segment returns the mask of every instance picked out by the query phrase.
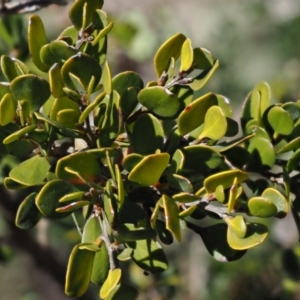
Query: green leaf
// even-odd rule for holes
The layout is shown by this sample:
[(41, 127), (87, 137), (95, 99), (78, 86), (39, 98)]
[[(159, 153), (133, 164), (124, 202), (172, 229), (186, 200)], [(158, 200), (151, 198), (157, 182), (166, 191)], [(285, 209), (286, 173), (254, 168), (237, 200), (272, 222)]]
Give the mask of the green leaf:
[(180, 175), (176, 174), (169, 174), (167, 179), (170, 186), (171, 187), (177, 191), (180, 191), (188, 193), (192, 193), (193, 191), (193, 187), (190, 181), (186, 178)]
[(96, 36), (92, 42), (93, 47), (94, 46), (104, 37), (111, 31), (114, 25), (113, 21), (112, 23), (111, 21), (108, 25), (101, 30), (99, 32)]
[(63, 218), (70, 214), (71, 212), (60, 213), (56, 211), (57, 208), (65, 206), (66, 202), (61, 203), (59, 201), (61, 198), (69, 193), (77, 192), (79, 190), (75, 186), (63, 180), (56, 179), (46, 183), (36, 197), (36, 205), (40, 211), (43, 215), (49, 218), (55, 218), (53, 219)]
[(252, 224), (247, 224), (247, 232), (245, 237), (244, 238), (240, 238), (235, 232), (232, 228), (231, 226), (228, 226), (227, 234), (227, 238), (229, 246), (233, 249), (238, 250), (245, 250), (256, 246), (260, 244), (264, 241), (268, 234), (268, 230), (266, 226), (262, 224), (254, 224), (250, 223)]
[(13, 180), (22, 184), (29, 186), (41, 185), (44, 184), (45, 178), (47, 173), (50, 168), (50, 165), (48, 161), (45, 157), (33, 156), (33, 157), (23, 162), (17, 166), (12, 169), (9, 174), (9, 177)]
[(126, 248), (122, 250), (120, 254), (119, 253), (117, 257), (118, 259), (118, 260), (122, 261), (126, 261), (131, 259), (133, 253), (133, 249), (129, 248)]
[(0, 64), (4, 75), (9, 82), (21, 75), (28, 73), (28, 68), (20, 61), (18, 59), (12, 58), (6, 55), (2, 55)]
[(244, 238), (246, 235), (247, 230), (247, 226), (246, 224), (243, 216), (236, 216), (234, 217), (225, 217), (224, 220), (235, 234), (240, 238)]
[(91, 154), (84, 152), (79, 152), (74, 154), (66, 156), (62, 158), (57, 162), (55, 174), (56, 174), (57, 178), (61, 179), (66, 180), (75, 184), (83, 184), (83, 181), (75, 175), (67, 172), (65, 168), (68, 167), (79, 173), (83, 177), (91, 181), (96, 182), (100, 180), (101, 173), (99, 165), (97, 161), (96, 157)]
[(284, 135), (288, 135), (293, 131), (294, 125), (292, 117), (282, 108), (277, 106), (273, 106), (268, 113), (267, 117), (269, 122), (273, 129), (276, 133)]
[(12, 81), (10, 86), (13, 97), (18, 100), (24, 100), (29, 102), (31, 106), (31, 111), (38, 111), (41, 107), (47, 100), (51, 95), (49, 83), (44, 79), (35, 75), (29, 74), (27, 75), (23, 75), (16, 78)]
[(131, 224), (122, 224), (124, 225), (119, 225), (117, 231), (114, 235), (114, 239), (115, 238), (117, 242), (124, 243), (131, 242), (148, 239), (157, 237), (156, 236), (156, 232), (151, 228), (136, 227), (135, 225)]
[(116, 286), (115, 287), (110, 293), (106, 300), (135, 300), (138, 296), (139, 293), (137, 289), (123, 282), (122, 282)]
[(128, 176), (129, 181), (137, 182), (141, 184), (147, 186), (156, 184), (159, 180), (162, 174), (168, 165), (170, 156), (166, 153), (160, 153), (156, 154), (149, 155), (143, 158), (131, 171)]
[[(179, 169), (182, 174), (193, 172), (199, 173), (201, 172), (208, 171), (208, 169), (213, 169), (219, 166), (223, 162), (223, 158), (221, 154), (217, 151), (211, 147), (204, 145), (193, 145), (182, 148), (182, 152), (184, 157), (183, 162), (182, 168)], [(173, 158), (172, 161), (173, 163)]]
[(29, 51), (31, 55), (33, 62), (37, 67), (39, 69), (44, 72), (46, 72), (49, 70), (49, 66), (45, 65), (41, 60), (40, 55), (40, 51), (43, 46), (47, 44), (47, 40), (45, 31), (43, 23), (39, 16), (35, 15), (33, 15), (29, 17), (28, 29), (28, 41)]
[(16, 114), (16, 105), (14, 100), (10, 94), (8, 93), (4, 95), (5, 96), (1, 99), (0, 106), (0, 125), (3, 126), (4, 126), (13, 121)]
[(77, 127), (75, 126), (79, 119), (81, 112), (78, 106), (78, 104), (71, 100), (67, 97), (56, 98), (55, 100), (52, 107), (50, 114), (50, 118), (58, 122), (64, 126), (65, 127), (74, 129)]
[(226, 224), (219, 223), (214, 225), (202, 228), (202, 227), (193, 230), (201, 236), (201, 237), (205, 246), (210, 254), (217, 260), (221, 262), (225, 262), (234, 261), (240, 259), (244, 255), (246, 251), (238, 251), (231, 248), (228, 243), (227, 238), (227, 228)]
[(276, 154), (280, 154), (286, 152), (294, 150), (298, 150), (300, 146), (300, 137), (298, 137), (294, 139), (288, 143), (285, 144), (276, 151)]
[(134, 110), (138, 103), (137, 96), (138, 92), (142, 89), (144, 85), (142, 80), (140, 76), (136, 73), (131, 71), (120, 73), (114, 77), (112, 81), (113, 89), (119, 93), (120, 97), (120, 107), (125, 118), (129, 116)]
[[(102, 285), (106, 279), (109, 271), (109, 258), (107, 248), (103, 242), (101, 248), (98, 248), (98, 252), (96, 253), (91, 276), (91, 280), (94, 284), (98, 285)], [(82, 243), (93, 243), (97, 244), (101, 237), (102, 231), (99, 218), (92, 215), (88, 220), (85, 225), (83, 230), (82, 239)]]
[(209, 69), (203, 71), (193, 79), (192, 83), (189, 84), (190, 87), (195, 91), (199, 90), (208, 82), (215, 72), (216, 70), (219, 66), (219, 61), (217, 60), (215, 60), (213, 66)]
[(204, 123), (205, 116), (210, 107), (218, 104), (218, 100), (215, 94), (209, 93), (195, 100), (182, 111), (178, 118), (178, 127), (180, 135), (183, 136), (192, 131)]
[(234, 170), (225, 171), (212, 175), (208, 177), (204, 180), (204, 186), (208, 194), (215, 192), (216, 188), (220, 185), (223, 185), (224, 190), (225, 189), (231, 187), (236, 177), (237, 179), (236, 184), (238, 184), (244, 181), (248, 178), (248, 174), (247, 173), (237, 169), (232, 169)]
[(156, 221), (156, 228), (158, 236), (162, 243), (169, 245), (173, 243), (173, 236), (171, 232), (166, 228), (166, 223), (158, 219)]
[(74, 247), (70, 255), (68, 265), (66, 276), (65, 293), (70, 297), (80, 297), (85, 293), (89, 286), (92, 269), (95, 256), (95, 252), (83, 249), (78, 248), (82, 245), (80, 244)]
[(139, 92), (138, 97), (139, 102), (149, 110), (159, 117), (165, 118), (169, 118), (173, 117), (177, 114), (180, 107), (180, 103), (176, 95), (175, 95), (168, 90), (162, 87), (157, 86), (155, 87), (151, 87), (145, 88)]
[(242, 125), (246, 124), (249, 120), (254, 119), (259, 121), (260, 122), (262, 116), (265, 110), (270, 106), (271, 100), (271, 95), (270, 88), (268, 84), (264, 82), (259, 82), (255, 87), (252, 92), (248, 95), (245, 101), (243, 106), (242, 117)]
[(175, 62), (179, 57), (181, 53), (181, 49), (183, 44), (186, 39), (186, 38), (183, 34), (179, 33), (179, 34), (174, 35), (161, 45), (156, 54), (154, 58), (154, 65), (157, 77), (159, 78), (165, 70), (166, 73), (168, 70), (171, 58), (175, 58)]
[(70, 8), (69, 12), (69, 16), (71, 21), (78, 32), (81, 28), (84, 29), (93, 22), (94, 18), (94, 14), (96, 10), (101, 9), (103, 5), (104, 0), (76, 0)]
[(269, 201), (270, 201), (275, 205), (277, 209), (277, 213), (275, 216), (279, 218), (281, 218), (285, 217), (288, 212), (289, 208), (289, 204), (287, 199), (277, 190), (274, 188), (268, 188), (262, 193), (262, 197), (263, 197)]
[(182, 73), (189, 71), (192, 68), (194, 59), (194, 53), (190, 39), (186, 39), (183, 44), (181, 50), (181, 62), (179, 72)]
[[(162, 127), (160, 123), (157, 118), (156, 118), (150, 114), (144, 114), (139, 116), (134, 125), (132, 135), (132, 139), (131, 137), (132, 143), (133, 151), (137, 153), (142, 155), (153, 154), (158, 150), (162, 150), (163, 144), (163, 136), (164, 136)], [(147, 139), (143, 139), (146, 135)]]
[(209, 69), (213, 66), (214, 62), (213, 58), (210, 52), (207, 50), (203, 48), (195, 48), (194, 50), (193, 48), (194, 56), (194, 63), (195, 69), (201, 70), (205, 70)]
[(34, 227), (39, 221), (40, 220), (42, 215), (36, 206), (35, 202), (35, 198), (37, 193), (33, 193), (29, 194), (22, 202), (18, 209), (15, 222), (16, 226), (17, 226), (22, 229), (30, 229)]
[(121, 269), (117, 268), (115, 269), (110, 269), (106, 280), (103, 284), (100, 290), (100, 297), (104, 299), (106, 299), (109, 295), (110, 293), (120, 281), (122, 272)]
[(123, 159), (122, 163), (124, 168), (129, 172), (131, 172), (134, 167), (143, 159), (143, 156), (139, 154), (133, 153), (128, 155)]
[(18, 140), (20, 138), (26, 134), (32, 132), (35, 128), (36, 130), (36, 125), (31, 125), (24, 127), (14, 132), (8, 136), (4, 138), (2, 142), (4, 145), (9, 144), (13, 142)]
[(95, 83), (92, 90), (94, 91), (100, 80), (102, 74), (102, 70), (98, 62), (90, 56), (81, 52), (69, 58), (64, 64), (61, 69), (61, 74), (66, 87), (77, 90), (69, 74), (72, 74), (79, 78), (82, 84), (86, 91), (87, 91), (92, 77), (96, 78), (95, 79)]
[(135, 241), (137, 242), (128, 243), (128, 246), (134, 250), (132, 258), (135, 263), (141, 268), (147, 272), (149, 272), (153, 274), (163, 272), (168, 268), (168, 264), (167, 259), (163, 250), (159, 244), (156, 241), (150, 240)]
[(286, 166), (287, 170), (288, 173), (289, 171), (289, 173), (297, 169), (298, 166), (300, 161), (300, 149), (297, 149), (293, 154), (291, 158), (288, 161)]
[(116, 163), (115, 166), (115, 171), (117, 184), (118, 194), (118, 207), (120, 210), (123, 206), (126, 194), (125, 187), (124, 188), (123, 178), (119, 167)]
[(204, 126), (203, 131), (198, 139), (201, 140), (206, 137), (214, 140), (218, 140), (222, 138), (225, 134), (227, 130), (227, 121), (224, 113), (220, 107), (216, 106), (211, 106), (208, 110), (205, 115)]
[(103, 73), (101, 78), (101, 82), (103, 86), (103, 91), (107, 94), (111, 94), (112, 90), (112, 84), (111, 71), (108, 63), (107, 60), (103, 66)]
[(53, 40), (49, 45), (49, 49), (56, 59), (56, 62), (66, 61), (68, 59), (72, 56), (76, 55), (78, 51), (72, 46), (69, 45), (69, 44), (62, 40)]
[(268, 218), (274, 216), (277, 212), (277, 208), (274, 203), (263, 197), (253, 197), (248, 201), (248, 205), (249, 211), (252, 216), (264, 218)]
[(258, 137), (254, 137), (256, 138), (251, 139), (248, 148), (248, 152), (250, 153), (250, 157), (247, 165), (247, 169), (250, 171), (257, 171), (259, 170), (272, 168), (275, 162), (275, 152), (271, 142), (266, 139)]
[(63, 80), (61, 74), (61, 68), (59, 64), (57, 63), (53, 65), (49, 71), (49, 81), (51, 93), (52, 94), (54, 98), (59, 98), (65, 95), (64, 91), (63, 90), (64, 85)]
[(166, 228), (174, 235), (178, 242), (181, 242), (181, 234), (180, 221), (178, 216), (179, 212), (179, 211), (178, 207), (174, 199), (171, 198), (166, 195), (163, 195), (162, 198), (165, 215)]
[(55, 212), (62, 213), (72, 212), (78, 209), (79, 208), (86, 206), (91, 204), (91, 202), (87, 200), (80, 200), (82, 201), (78, 201), (67, 204), (64, 206), (56, 208)]

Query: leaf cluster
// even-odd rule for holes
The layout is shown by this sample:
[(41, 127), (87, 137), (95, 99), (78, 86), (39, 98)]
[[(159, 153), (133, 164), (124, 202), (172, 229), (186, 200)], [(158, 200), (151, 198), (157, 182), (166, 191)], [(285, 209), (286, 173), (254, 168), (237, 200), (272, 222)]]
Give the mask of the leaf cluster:
[[(183, 229), (188, 228), (200, 235), (209, 253), (218, 261), (230, 261), (239, 259), (251, 248), (263, 242), (268, 234), (268, 227), (256, 221), (260, 218), (283, 218), (291, 207), (298, 225), (297, 204), (299, 200), (299, 145), (300, 103), (272, 104), (269, 85), (262, 81), (251, 91), (245, 100), (241, 117), (241, 127), (232, 117), (233, 113), (228, 99), (221, 95), (210, 93), (195, 98), (194, 93), (202, 88), (218, 68), (219, 62), (205, 48), (193, 48), (191, 41), (182, 34), (176, 34), (161, 45), (154, 57), (154, 68), (157, 79), (146, 84), (136, 72), (128, 71), (112, 76), (107, 57), (107, 37), (114, 26), (102, 9), (103, 0), (77, 0), (70, 8), (69, 15), (72, 25), (64, 30), (56, 40), (48, 42), (42, 20), (36, 15), (30, 16), (28, 27), (28, 43), (33, 62), (44, 76), (34, 75), (22, 61), (3, 55), (1, 59), (1, 71), (6, 81), (0, 83), (0, 155), (10, 154), (20, 158), (22, 162), (11, 170), (3, 182), (8, 189), (30, 189), (20, 206), (16, 218), (16, 225), (24, 230), (34, 227), (42, 217), (58, 219), (72, 215), (77, 226), (78, 213), (84, 218), (83, 228), (78, 228), (82, 242), (74, 247), (69, 259), (65, 291), (70, 297), (79, 297), (84, 294), (91, 281), (100, 287), (99, 296), (104, 299), (136, 299), (138, 291), (124, 281), (120, 265), (124, 261), (131, 260), (147, 273), (155, 274), (168, 269), (167, 258), (160, 244), (170, 245), (174, 239), (181, 243)], [(200, 225), (203, 218), (211, 221), (209, 226)]]

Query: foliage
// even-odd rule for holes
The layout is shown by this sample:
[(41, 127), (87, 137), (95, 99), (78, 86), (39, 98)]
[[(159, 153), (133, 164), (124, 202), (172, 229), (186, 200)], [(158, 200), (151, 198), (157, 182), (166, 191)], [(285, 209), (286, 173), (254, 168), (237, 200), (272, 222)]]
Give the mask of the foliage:
[[(194, 99), (194, 92), (200, 90), (216, 71), (219, 63), (205, 48), (193, 48), (191, 40), (180, 34), (173, 35), (159, 48), (154, 58), (154, 64), (157, 80), (144, 84), (140, 76), (131, 70), (112, 77), (107, 58), (107, 37), (113, 27), (102, 7), (104, 2), (92, 0), (77, 0), (70, 8), (69, 15), (73, 25), (65, 29), (56, 40), (48, 42), (42, 21), (36, 14), (29, 18), (28, 43), (33, 62), (43, 76), (32, 74), (23, 62), (5, 55), (1, 57), (1, 75), (6, 81), (0, 83), (0, 111), (1, 141), (0, 154), (17, 156), (22, 162), (13, 168), (3, 182), (8, 189), (24, 189), (29, 192), (17, 211), (16, 225), (24, 230), (34, 227), (42, 217), (58, 219), (72, 215), (81, 237), (81, 243), (74, 246), (69, 258), (65, 290), (70, 297), (79, 297), (84, 294), (91, 282), (100, 286), (99, 296), (103, 299), (136, 299), (138, 291), (126, 282), (121, 267), (122, 261), (131, 260), (147, 273), (155, 274), (168, 269), (167, 258), (160, 244), (172, 244), (174, 238), (181, 243), (183, 228), (189, 228), (201, 237), (209, 253), (216, 259), (223, 262), (237, 260), (249, 249), (263, 242), (269, 233), (261, 218), (283, 218), (290, 208), (299, 227), (298, 211), (299, 193), (298, 184), (300, 107), (299, 103), (272, 104), (269, 86), (264, 82), (259, 83), (246, 97), (241, 117), (241, 135), (238, 123), (232, 119), (232, 111), (228, 100), (222, 95), (209, 93)], [(210, 219), (209, 226), (201, 226), (201, 219)]]

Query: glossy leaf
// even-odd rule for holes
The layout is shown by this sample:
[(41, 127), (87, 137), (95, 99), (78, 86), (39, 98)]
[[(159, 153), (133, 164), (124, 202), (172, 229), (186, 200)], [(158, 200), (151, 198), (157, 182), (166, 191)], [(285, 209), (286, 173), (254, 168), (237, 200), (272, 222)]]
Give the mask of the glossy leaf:
[(68, 265), (66, 276), (65, 291), (66, 294), (71, 297), (80, 297), (85, 293), (88, 288), (94, 260), (95, 256), (95, 252), (83, 249), (79, 249), (80, 244), (74, 247), (70, 255)]
[(162, 243), (169, 245), (173, 243), (173, 236), (171, 232), (166, 228), (166, 223), (158, 219), (156, 221), (156, 228), (158, 236)]
[(191, 40), (190, 39), (186, 39), (183, 44), (181, 50), (181, 62), (179, 72), (182, 73), (189, 71), (193, 65), (194, 57), (194, 52), (191, 44)]
[(91, 181), (95, 181), (100, 180), (100, 168), (98, 164), (97, 159), (91, 154), (84, 152), (79, 152), (72, 155), (66, 156), (60, 159), (57, 164), (55, 173), (57, 178), (61, 179), (66, 180), (75, 184), (83, 184), (82, 180), (75, 175), (70, 173), (66, 171), (65, 167), (71, 168), (77, 172), (85, 178)]
[(285, 110), (280, 107), (276, 106), (275, 106), (270, 109), (270, 110), (267, 117), (269, 122), (273, 129), (273, 130), (279, 134), (285, 135), (289, 135), (293, 130), (294, 126), (292, 117)]
[(49, 70), (49, 66), (45, 65), (41, 60), (40, 55), (40, 51), (43, 46), (47, 44), (47, 40), (45, 31), (43, 23), (39, 16), (35, 15), (33, 15), (29, 17), (28, 30), (28, 41), (29, 51), (31, 55), (33, 62), (41, 71), (46, 72)]
[(153, 185), (158, 182), (162, 174), (168, 165), (170, 156), (166, 153), (155, 154), (149, 155), (143, 158), (131, 171), (128, 176), (128, 179), (131, 181), (137, 182), (143, 185)]
[(122, 162), (123, 166), (128, 172), (132, 171), (132, 170), (143, 158), (143, 156), (139, 154), (134, 153), (127, 155)]
[(108, 297), (110, 293), (120, 281), (122, 272), (121, 269), (117, 268), (115, 269), (110, 269), (107, 278), (103, 284), (100, 290), (100, 297), (104, 299)]
[(36, 194), (35, 192), (30, 194), (23, 200), (18, 209), (15, 222), (16, 226), (17, 226), (22, 229), (30, 229), (34, 227), (39, 221), (40, 220), (42, 215), (36, 206), (35, 201)]
[(9, 82), (13, 80), (17, 77), (24, 74), (28, 73), (28, 68), (20, 61), (14, 58), (10, 58), (10, 57), (6, 55), (2, 55), (0, 64), (1, 64), (2, 71), (4, 75)]
[(50, 114), (50, 118), (58, 122), (64, 126), (68, 128), (76, 128), (76, 126), (75, 126), (79, 119), (81, 112), (78, 106), (75, 102), (71, 100), (67, 97), (56, 98), (55, 100), (52, 107)]
[(235, 177), (232, 183), (232, 185), (229, 191), (228, 208), (227, 213), (228, 211), (228, 214), (234, 209), (236, 201), (239, 195), (238, 190), (238, 179), (239, 178)]
[(156, 236), (156, 232), (151, 228), (149, 228), (137, 227), (132, 224), (124, 224), (124, 226), (120, 225), (117, 231), (114, 235), (115, 238), (117, 242), (126, 243), (135, 241), (148, 239), (157, 237)]
[(228, 217), (224, 218), (225, 221), (234, 233), (240, 238), (244, 238), (246, 235), (247, 230), (247, 226), (246, 224), (243, 216), (236, 216), (232, 218), (230, 217)]
[(131, 259), (133, 253), (133, 249), (129, 248), (125, 248), (120, 254), (119, 253), (117, 257), (118, 259), (118, 260), (122, 261), (126, 261)]
[(12, 122), (16, 114), (16, 105), (14, 100), (10, 94), (8, 93), (4, 95), (5, 96), (1, 99), (0, 106), (0, 125), (3, 126), (7, 125), (8, 123)]
[(186, 178), (180, 175), (176, 174), (171, 174), (169, 175), (168, 176), (168, 182), (170, 186), (174, 189), (178, 191), (181, 191), (187, 193), (192, 193), (193, 191), (193, 187), (190, 181)]
[[(101, 248), (98, 248), (98, 252), (96, 252), (91, 276), (91, 280), (94, 284), (98, 285), (102, 285), (106, 279), (109, 271), (109, 261), (108, 252), (104, 243), (102, 243)], [(99, 218), (92, 215), (87, 221), (84, 227), (82, 237), (82, 243), (97, 243), (102, 233), (102, 231)]]
[(261, 196), (270, 201), (276, 206), (277, 210), (276, 218), (277, 217), (281, 218), (287, 215), (289, 209), (289, 205), (287, 200), (279, 191), (274, 188), (268, 188), (261, 194), (263, 195)]
[(18, 100), (24, 100), (29, 102), (31, 106), (31, 111), (35, 111), (39, 110), (41, 106), (45, 103), (50, 96), (51, 95), (49, 83), (44, 79), (31, 74), (23, 75), (16, 78), (12, 81), (10, 86), (13, 97)]
[(51, 93), (52, 94), (54, 98), (59, 98), (65, 95), (64, 91), (63, 90), (64, 85), (63, 80), (61, 74), (61, 68), (59, 64), (57, 63), (50, 68), (49, 73), (49, 81)]
[(136, 73), (131, 71), (127, 71), (119, 74), (114, 77), (112, 81), (113, 89), (117, 91), (120, 96), (120, 107), (125, 118), (131, 114), (138, 103), (137, 96), (138, 92), (142, 89), (144, 85), (142, 80), (140, 76)]
[(157, 77), (159, 78), (165, 70), (166, 73), (167, 72), (169, 67), (169, 65), (171, 58), (178, 59), (181, 53), (181, 48), (186, 38), (183, 34), (179, 33), (179, 34), (174, 35), (161, 45), (156, 54), (154, 58), (154, 65)]
[(166, 270), (168, 266), (167, 259), (163, 250), (159, 244), (156, 241), (150, 240), (135, 241), (137, 242), (128, 243), (128, 246), (134, 250), (132, 258), (135, 263), (141, 268), (147, 272), (149, 272), (153, 274), (162, 272)]
[(258, 138), (254, 137), (256, 138), (251, 139), (248, 147), (248, 151), (250, 154), (250, 158), (248, 162), (248, 170), (255, 171), (263, 169), (267, 169), (272, 168), (275, 162), (275, 152), (271, 142), (263, 138), (258, 137)]
[[(163, 130), (160, 123), (157, 118), (156, 118), (150, 114), (144, 114), (139, 116), (134, 125), (132, 135), (132, 145), (134, 152), (143, 155), (153, 154), (158, 150), (162, 150), (163, 144)], [(147, 137), (147, 139), (142, 139), (143, 135)]]
[(184, 158), (183, 160), (182, 173), (199, 172), (203, 172), (205, 170), (212, 169), (217, 167), (223, 162), (223, 158), (219, 152), (212, 148), (208, 146), (204, 145), (193, 145), (182, 148), (182, 151)]
[(120, 282), (110, 293), (106, 300), (135, 300), (138, 296), (138, 290), (132, 286), (127, 284), (123, 282)]
[(245, 251), (238, 251), (231, 248), (228, 243), (227, 238), (227, 228), (226, 224), (216, 224), (207, 227), (194, 229), (201, 237), (205, 246), (210, 254), (217, 260), (221, 262), (225, 262), (234, 261), (240, 259), (245, 253)]
[(268, 84), (264, 82), (261, 82), (257, 84), (253, 90), (248, 96), (245, 101), (243, 107), (242, 117), (242, 121), (245, 125), (249, 120), (254, 119), (259, 121), (260, 123), (260, 120), (264, 112), (269, 106), (271, 101), (271, 97), (270, 88)]
[(181, 231), (179, 217), (178, 218), (179, 211), (178, 207), (175, 201), (171, 198), (166, 195), (163, 195), (162, 198), (165, 215), (166, 228), (174, 235), (178, 242), (181, 242)]
[(248, 201), (248, 205), (249, 211), (251, 215), (257, 217), (268, 218), (274, 216), (277, 212), (277, 208), (274, 203), (263, 197), (253, 197)]
[(227, 121), (224, 113), (221, 108), (217, 106), (213, 106), (211, 107), (210, 107), (205, 115), (203, 132), (201, 134), (199, 138), (199, 140), (201, 140), (206, 137), (216, 140), (221, 139), (225, 134), (227, 130)]
[(231, 226), (228, 226), (227, 234), (227, 238), (229, 246), (233, 249), (238, 250), (245, 250), (256, 246), (260, 244), (264, 241), (268, 234), (268, 230), (266, 226), (262, 224), (256, 224), (250, 223), (252, 224), (247, 224), (247, 232), (245, 237), (243, 238), (239, 238), (237, 234), (234, 231)]
[(193, 202), (199, 200), (199, 197), (191, 193), (183, 192), (176, 194), (171, 197), (176, 201), (177, 201), (181, 203), (188, 203)]
[(149, 110), (159, 117), (165, 118), (169, 118), (174, 117), (177, 113), (180, 107), (180, 103), (177, 97), (168, 90), (162, 87), (156, 86), (158, 87), (149, 87), (144, 89), (139, 92), (138, 97), (139, 102)]
[(201, 72), (200, 74), (193, 78), (193, 82), (188, 85), (195, 91), (200, 90), (210, 79), (212, 77), (216, 70), (219, 66), (219, 61), (217, 60), (215, 60), (212, 67), (208, 69)]
[(291, 172), (297, 168), (299, 164), (300, 158), (300, 149), (298, 149), (298, 150), (294, 152), (290, 159), (288, 161), (286, 166), (287, 168), (287, 172)]
[[(84, 29), (93, 22), (93, 17), (94, 13), (97, 9), (101, 9), (103, 5), (104, 0), (94, 0), (90, 1), (84, 0), (76, 0), (76, 2), (70, 7), (69, 14), (70, 19), (72, 22), (74, 26), (78, 31), (82, 28)], [(85, 6), (85, 11), (84, 9)]]
[(204, 123), (205, 115), (209, 108), (213, 106), (218, 104), (218, 100), (215, 94), (209, 93), (195, 100), (182, 111), (178, 118), (178, 127), (180, 135), (185, 135), (190, 132), (192, 131)]
[(50, 164), (46, 158), (37, 156), (33, 156), (33, 157), (21, 163), (10, 171), (9, 176), (10, 177), (15, 181), (28, 186), (42, 185), (44, 182), (47, 173), (50, 168)]
[(225, 171), (212, 175), (208, 177), (204, 180), (204, 186), (208, 194), (209, 193), (213, 193), (219, 185), (223, 185), (224, 190), (225, 189), (231, 187), (236, 177), (236, 184), (238, 184), (244, 181), (248, 178), (248, 174), (238, 169), (234, 169), (234, 170)]
[(70, 76), (70, 73), (73, 74), (80, 79), (80, 81), (85, 89), (86, 91), (93, 75), (95, 79), (95, 83), (93, 89), (93, 91), (98, 84), (102, 74), (102, 70), (100, 66), (97, 61), (90, 56), (86, 54), (82, 53), (78, 53), (78, 54), (71, 57), (66, 61), (61, 69), (61, 74), (66, 86), (66, 87), (77, 90)]
[(56, 211), (57, 208), (65, 206), (66, 202), (61, 203), (59, 201), (61, 198), (69, 193), (73, 193), (79, 190), (73, 186), (73, 185), (63, 180), (56, 179), (46, 183), (36, 197), (36, 205), (42, 214), (47, 217), (56, 219), (59, 218), (63, 218), (67, 216), (67, 215), (71, 213), (70, 211), (64, 213), (60, 213)]

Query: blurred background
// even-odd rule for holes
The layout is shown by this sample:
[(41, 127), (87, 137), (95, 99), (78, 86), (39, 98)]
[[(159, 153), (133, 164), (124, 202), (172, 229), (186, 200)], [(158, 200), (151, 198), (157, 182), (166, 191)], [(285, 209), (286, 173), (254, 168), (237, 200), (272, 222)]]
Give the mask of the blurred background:
[[(122, 0), (112, 0), (105, 3), (104, 9), (116, 24), (109, 38), (108, 59), (111, 63), (113, 75), (126, 70), (133, 70), (140, 73), (145, 82), (155, 79), (153, 64), (153, 57), (160, 44), (177, 32), (181, 32), (191, 39), (194, 47), (203, 47), (211, 51), (214, 57), (220, 59), (220, 67), (214, 76), (200, 93), (203, 94), (209, 91), (225, 95), (231, 102), (238, 116), (243, 100), (256, 83), (263, 80), (270, 84), (274, 102), (294, 101), (300, 99), (300, 6), (298, 0), (224, 0), (191, 0), (187, 1), (173, 0), (158, 1)], [(208, 254), (199, 236), (187, 230), (182, 244), (176, 243), (165, 248), (169, 258), (170, 269), (159, 276), (144, 276), (141, 270), (134, 265), (128, 265), (130, 279), (141, 291), (140, 299), (162, 300), (167, 299), (205, 300), (248, 299), (300, 299), (300, 246), (296, 229), (291, 215), (286, 218), (269, 223), (271, 234), (265, 243), (250, 251), (239, 261), (228, 263), (217, 262)], [(35, 229), (21, 233), (13, 224), (14, 214), (24, 195), (8, 192), (0, 188), (0, 299), (17, 300), (59, 300), (70, 299), (63, 294), (64, 277), (68, 256), (74, 244), (78, 242), (79, 237), (71, 220), (57, 221), (42, 220)], [(0, 18), (0, 54), (7, 54), (22, 59), (26, 59), (31, 67), (26, 43), (27, 15), (13, 15)], [(70, 25), (68, 18), (68, 6), (51, 6), (36, 13), (43, 19), (49, 40), (56, 38), (63, 28)], [(97, 299), (97, 287), (91, 286), (89, 293), (81, 299)], [(2, 168), (0, 173), (1, 181), (7, 171)]]

